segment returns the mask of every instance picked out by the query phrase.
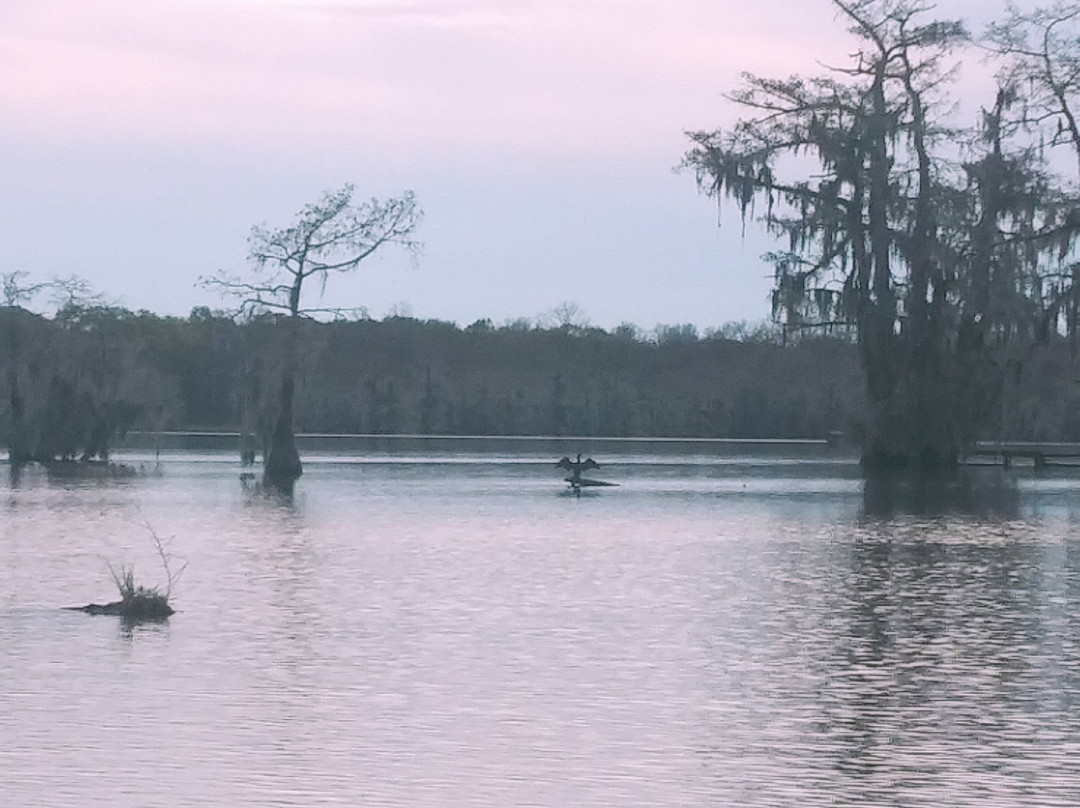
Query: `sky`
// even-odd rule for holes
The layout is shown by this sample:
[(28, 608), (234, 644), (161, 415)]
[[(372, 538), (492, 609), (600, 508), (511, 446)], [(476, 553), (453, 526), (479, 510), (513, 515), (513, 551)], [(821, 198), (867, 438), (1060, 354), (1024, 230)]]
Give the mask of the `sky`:
[[(826, 0), (38, 0), (0, 0), (0, 165), (4, 166), (0, 214), (0, 272), (26, 271), (32, 280), (79, 275), (116, 305), (185, 317), (195, 306), (224, 307), (229, 303), (197, 282), (216, 271), (243, 274), (252, 225), (286, 226), (324, 191), (353, 182), (359, 196), (384, 198), (412, 189), (424, 211), (418, 256), (388, 250), (369, 259), (351, 276), (331, 279), (320, 305), (366, 308), (373, 318), (395, 314), (455, 321), (541, 319), (570, 304), (582, 320), (599, 327), (693, 323), (702, 330), (732, 321), (768, 318), (769, 269), (759, 256), (773, 245), (756, 228), (699, 193), (692, 174), (676, 169), (689, 145), (685, 132), (727, 126), (738, 116), (723, 94), (737, 88), (742, 71), (771, 76), (820, 72), (822, 63), (842, 64), (853, 43)], [(996, 9), (984, 0), (941, 0), (938, 15), (981, 19)]]

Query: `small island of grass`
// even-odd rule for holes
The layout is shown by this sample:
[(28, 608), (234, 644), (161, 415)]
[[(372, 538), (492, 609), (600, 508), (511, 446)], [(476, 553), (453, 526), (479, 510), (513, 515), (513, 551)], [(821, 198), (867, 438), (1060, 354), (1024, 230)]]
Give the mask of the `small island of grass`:
[(117, 615), (128, 621), (156, 621), (166, 619), (175, 612), (170, 603), (172, 587), (186, 568), (186, 563), (175, 573), (170, 569), (170, 558), (157, 534), (147, 523), (166, 576), (166, 583), (163, 591), (160, 587), (146, 587), (135, 582), (134, 566), (121, 566), (118, 571), (107, 561), (108, 570), (120, 596), (119, 600), (103, 604), (91, 603), (86, 605), (65, 608), (94, 615)]
[(169, 593), (160, 591), (156, 586), (148, 588), (134, 583), (134, 568), (125, 568), (113, 576), (120, 595), (120, 600), (104, 604), (91, 603), (80, 607), (69, 607), (70, 609), (96, 615), (117, 615), (129, 620), (162, 620), (175, 613), (169, 602)]

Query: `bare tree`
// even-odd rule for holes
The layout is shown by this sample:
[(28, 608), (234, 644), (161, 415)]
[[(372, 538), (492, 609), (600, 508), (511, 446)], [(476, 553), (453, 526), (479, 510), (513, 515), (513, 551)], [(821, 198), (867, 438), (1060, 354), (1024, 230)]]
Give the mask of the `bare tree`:
[(285, 228), (269, 228), (264, 224), (253, 227), (248, 239), (251, 277), (244, 278), (221, 273), (201, 280), (204, 286), (214, 288), (240, 301), (238, 312), (247, 315), (262, 313), (283, 313), (292, 317), (313, 316), (322, 313), (338, 314), (359, 308), (311, 306), (303, 303), (305, 282), (315, 277), (324, 293), (330, 275), (351, 272), (380, 248), (393, 244), (412, 250), (419, 248), (413, 236), (422, 214), (411, 191), (384, 201), (376, 199), (353, 203), (354, 185), (347, 184), (338, 190), (325, 192), (317, 202), (307, 205), (297, 214), (295, 223)]
[(203, 285), (239, 300), (236, 313), (245, 316), (270, 313), (284, 315), (285, 341), (282, 354), (282, 382), (268, 450), (264, 459), (264, 481), (278, 489), (289, 490), (302, 471), (293, 433), (293, 403), (301, 333), (297, 321), (322, 313), (340, 315), (350, 310), (343, 307), (312, 306), (304, 304), (305, 283), (312, 278), (324, 293), (330, 275), (351, 272), (379, 249), (393, 244), (414, 252), (419, 245), (412, 237), (423, 215), (411, 191), (384, 201), (373, 199), (354, 203), (355, 186), (348, 184), (337, 190), (325, 192), (317, 202), (306, 205), (289, 227), (277, 228), (260, 225), (253, 227), (249, 237), (250, 278), (243, 278), (222, 273), (202, 280)]
[(585, 311), (576, 303), (572, 301), (564, 301), (540, 317), (542, 322), (554, 323), (552, 327), (569, 332), (579, 332), (588, 327), (589, 319)]
[(52, 284), (48, 282), (26, 283), (29, 273), (19, 270), (6, 273), (0, 273), (0, 280), (5, 306), (9, 308), (19, 306), (31, 300), (40, 292), (45, 289), (50, 288)]
[(42, 286), (52, 291), (52, 302), (59, 312), (84, 310), (113, 305), (103, 294), (95, 292), (89, 281), (77, 275), (72, 275), (65, 278), (57, 277)]

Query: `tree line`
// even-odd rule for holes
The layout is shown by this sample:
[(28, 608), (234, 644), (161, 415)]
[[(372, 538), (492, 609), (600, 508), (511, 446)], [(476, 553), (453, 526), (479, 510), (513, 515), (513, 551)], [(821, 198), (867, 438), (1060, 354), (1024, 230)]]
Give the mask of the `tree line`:
[(716, 335), (700, 339), (687, 326), (661, 330), (659, 339), (646, 338), (627, 326), (613, 331), (576, 326), (528, 327), (519, 322), (498, 328), (483, 320), (464, 328), (448, 322), (405, 318), (290, 322), (272, 314), (243, 321), (201, 308), (185, 319), (109, 307), (69, 307), (50, 318), (11, 306), (0, 309), (0, 329), (9, 336), (0, 355), (5, 407), (0, 408), (0, 426), (12, 457), (43, 460), (97, 456), (107, 451), (109, 438), (126, 429), (165, 430), (219, 429), (241, 431), (268, 441), (277, 415), (282, 342), (296, 341), (298, 357), (295, 391), (295, 428), (301, 432), (389, 434), (675, 436), (754, 438), (820, 438), (848, 427), (858, 416), (861, 400), (857, 359), (852, 344), (839, 339), (812, 339), (785, 346), (770, 338), (739, 340)]
[[(590, 435), (619, 437), (826, 438), (838, 431), (857, 441), (867, 408), (857, 343), (841, 334), (784, 340), (779, 332), (728, 328), (700, 338), (690, 326), (661, 329), (652, 337), (627, 326), (612, 330), (566, 325), (544, 328), (518, 322), (499, 327), (483, 320), (463, 328), (445, 321), (391, 317), (381, 320), (300, 321), (295, 421), (298, 431), (320, 433), (488, 435)], [(224, 430), (250, 433), (261, 446), (272, 434), (279, 392), (281, 340), (293, 338), (281, 317), (269, 315), (244, 321), (200, 308), (184, 319), (106, 306), (66, 307), (50, 318), (9, 305), (0, 309), (0, 332), (6, 336), (0, 356), (0, 431), (12, 458), (47, 460), (107, 456), (111, 440), (126, 430)], [(980, 437), (1038, 440), (1080, 440), (1080, 389), (1074, 382), (1072, 344), (1062, 337), (1045, 346), (1038, 367), (1024, 372), (1037, 383), (1018, 386)]]

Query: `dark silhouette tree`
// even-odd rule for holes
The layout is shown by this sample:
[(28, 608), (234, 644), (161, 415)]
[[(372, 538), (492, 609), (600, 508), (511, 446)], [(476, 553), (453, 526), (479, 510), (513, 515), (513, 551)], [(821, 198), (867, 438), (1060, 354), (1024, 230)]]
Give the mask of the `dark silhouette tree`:
[[(103, 297), (92, 292), (87, 281), (77, 277), (34, 283), (27, 282), (27, 272), (13, 272), (2, 275), (3, 294), (0, 365), (6, 365), (8, 420), (5, 438), (10, 462), (16, 466), (31, 461), (108, 459), (112, 442), (128, 428), (143, 406), (135, 399), (147, 389), (124, 389), (125, 379), (147, 369), (135, 358), (137, 348), (132, 340), (116, 339), (117, 325), (132, 318), (131, 312), (99, 304)], [(61, 308), (51, 321), (22, 307), (47, 292)]]
[(27, 283), (28, 273), (21, 271), (0, 274), (4, 302), (4, 334), (5, 338), (8, 392), (8, 402), (10, 409), (10, 433), (6, 437), (10, 463), (19, 464), (29, 461), (33, 455), (26, 420), (26, 403), (20, 379), (24, 365), (22, 351), (27, 329), (26, 320), (33, 316), (21, 307), (47, 287), (48, 283)]
[(268, 313), (280, 315), (284, 339), (281, 349), (281, 383), (268, 450), (264, 459), (264, 483), (289, 491), (303, 471), (293, 433), (295, 387), (302, 334), (300, 320), (322, 314), (343, 315), (357, 308), (311, 306), (303, 298), (309, 279), (319, 283), (322, 294), (331, 275), (350, 272), (378, 250), (392, 244), (415, 250), (419, 244), (412, 237), (422, 214), (411, 191), (384, 201), (373, 199), (354, 203), (354, 186), (348, 184), (337, 190), (324, 193), (317, 202), (305, 206), (297, 215), (295, 223), (283, 228), (253, 227), (248, 241), (251, 272), (247, 279), (221, 273), (202, 282), (240, 300), (238, 314), (249, 316)]
[[(787, 240), (787, 249), (770, 254), (775, 270), (773, 313), (789, 334), (808, 328), (853, 328), (860, 349), (869, 403), (862, 458), (867, 469), (950, 469), (997, 412), (1005, 374), (1001, 347), (1034, 340), (1048, 306), (1043, 280), (1067, 255), (1080, 223), (1072, 218), (1076, 203), (1056, 187), (1036, 149), (1008, 146), (1018, 129), (1004, 127), (1004, 115), (1016, 97), (1016, 87), (1004, 88), (977, 133), (949, 128), (943, 114), (951, 106), (944, 92), (953, 74), (952, 53), (969, 41), (962, 23), (924, 19), (932, 5), (920, 0), (832, 0), (860, 44), (850, 65), (820, 77), (779, 80), (750, 76), (732, 98), (752, 114), (727, 131), (693, 133), (695, 145), (686, 158), (706, 193), (734, 198), (746, 218), (760, 202), (766, 228)], [(966, 141), (972, 158), (963, 162), (957, 144)]]

